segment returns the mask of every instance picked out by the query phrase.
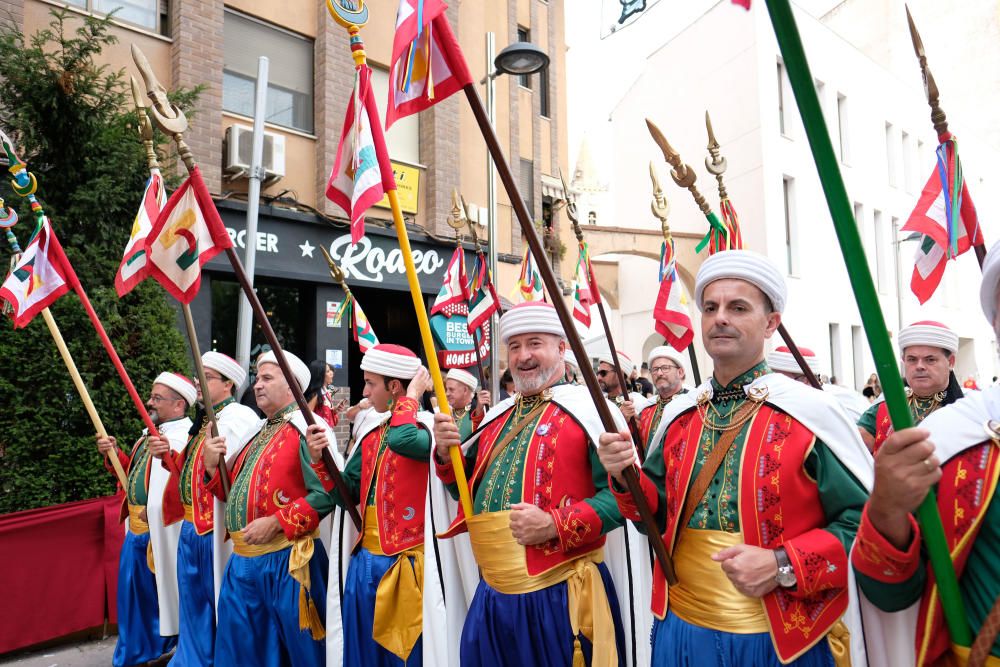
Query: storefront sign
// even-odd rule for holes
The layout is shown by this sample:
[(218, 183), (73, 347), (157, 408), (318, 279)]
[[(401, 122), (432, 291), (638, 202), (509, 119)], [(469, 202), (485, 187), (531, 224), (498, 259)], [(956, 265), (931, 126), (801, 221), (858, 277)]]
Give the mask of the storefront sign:
[[(401, 211), (405, 213), (416, 214), (418, 207), (418, 200), (420, 173), (420, 169), (417, 167), (393, 161), (391, 164), (397, 188), (397, 196)], [(388, 196), (384, 196), (375, 206), (386, 208), (390, 208)]]
[[(475, 367), (478, 362), (473, 339), (467, 328), (467, 315), (457, 314), (449, 316), (439, 313), (430, 318), (431, 329), (436, 344), (439, 364), (444, 368), (466, 368)], [(485, 362), (488, 358), (490, 348), (489, 323), (486, 323), (483, 328), (485, 334), (480, 341), (480, 354)]]
[[(337, 228), (310, 220), (296, 219), (295, 214), (268, 215), (262, 210), (259, 218), (256, 242), (256, 275), (331, 284), (330, 272), (320, 248), (325, 247), (344, 272), (350, 284), (370, 285), (399, 290), (408, 289), (404, 262), (395, 234), (370, 225), (367, 235), (356, 245), (351, 245), (349, 229)], [(448, 258), (453, 251), (453, 246), (430, 242), (415, 236), (410, 238), (414, 262), (423, 292), (436, 292), (442, 283)], [(243, 258), (246, 241), (246, 212), (226, 202), (219, 202), (220, 213), (239, 255)], [(231, 268), (225, 254), (219, 254), (206, 265), (207, 269), (231, 273)], [(470, 252), (467, 261), (475, 261)]]

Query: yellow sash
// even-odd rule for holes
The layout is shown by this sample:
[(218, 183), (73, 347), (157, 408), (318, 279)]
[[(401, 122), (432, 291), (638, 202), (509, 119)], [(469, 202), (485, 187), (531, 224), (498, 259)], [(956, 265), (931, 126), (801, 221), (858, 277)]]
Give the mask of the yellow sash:
[[(375, 641), (405, 662), (423, 630), (422, 599), (424, 564), (423, 544), (397, 554), (396, 561), (385, 573), (377, 586), (372, 634)], [(368, 506), (365, 511), (363, 536), (361, 546), (374, 555), (385, 556), (380, 544), (376, 507)]]
[(300, 630), (310, 629), (313, 640), (319, 640), (325, 638), (325, 629), (314, 602), (309, 595), (311, 582), (309, 563), (314, 551), (314, 541), (319, 535), (318, 529), (311, 534), (289, 541), (282, 531), (268, 543), (251, 545), (246, 542), (242, 531), (231, 532), (234, 554), (247, 557), (256, 557), (290, 548), (288, 571), (290, 576), (300, 583), (299, 602), (299, 624)]
[(194, 525), (193, 505), (184, 504), (183, 506), (184, 520)]
[[(567, 582), (568, 609), (571, 627), (575, 636), (581, 633), (591, 641), (593, 648), (592, 667), (614, 667), (618, 659), (615, 638), (614, 624), (604, 585), (597, 564), (603, 561), (603, 549), (597, 549), (574, 560), (557, 566), (536, 576), (529, 575), (527, 571), (525, 547), (516, 543), (510, 529), (510, 511), (476, 514), (466, 519), (473, 551), (485, 582), (503, 594), (523, 594), (549, 587), (562, 582)], [(573, 667), (584, 664), (579, 638), (574, 641)]]
[(677, 538), (673, 559), (679, 583), (669, 589), (669, 608), (673, 613), (686, 622), (703, 627), (735, 634), (769, 633), (769, 628), (763, 604), (760, 599), (746, 597), (737, 591), (718, 563), (712, 560), (711, 556), (725, 548), (743, 543), (742, 534), (719, 531), (683, 528)]
[[(128, 504), (129, 520), (129, 531), (136, 535), (141, 535), (149, 533), (149, 524), (141, 518), (140, 514), (145, 510), (145, 506)], [(152, 574), (156, 572), (152, 549), (152, 541), (147, 542), (146, 555), (147, 566)]]
[[(942, 658), (942, 664), (951, 667), (963, 667), (967, 665), (969, 660), (970, 648), (952, 644), (951, 647), (951, 653)], [(984, 667), (1000, 667), (1000, 658), (992, 655), (988, 655), (984, 663)]]

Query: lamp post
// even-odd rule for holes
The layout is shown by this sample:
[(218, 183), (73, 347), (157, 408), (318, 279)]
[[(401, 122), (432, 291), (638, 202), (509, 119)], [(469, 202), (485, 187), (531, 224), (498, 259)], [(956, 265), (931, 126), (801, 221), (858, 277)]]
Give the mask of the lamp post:
[[(500, 74), (523, 75), (530, 75), (541, 71), (549, 66), (550, 60), (548, 54), (540, 48), (528, 42), (516, 42), (504, 48), (499, 54), (495, 54), (495, 33), (487, 32), (485, 37), (486, 75), (480, 82), (486, 86), (485, 94), (487, 113), (490, 124), (496, 128), (495, 80)], [(491, 155), (487, 152), (487, 200), (488, 260), (489, 270), (495, 284), (497, 280), (497, 244), (495, 166)], [(494, 401), (499, 401), (499, 356), (497, 352), (498, 318), (494, 313), (490, 320), (491, 343), (490, 366), (490, 390)]]

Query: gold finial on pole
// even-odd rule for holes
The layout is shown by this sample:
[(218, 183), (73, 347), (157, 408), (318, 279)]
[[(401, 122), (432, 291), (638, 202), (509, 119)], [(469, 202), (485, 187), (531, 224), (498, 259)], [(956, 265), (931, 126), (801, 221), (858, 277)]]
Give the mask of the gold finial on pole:
[(574, 199), (571, 195), (569, 187), (560, 168), (559, 175), (562, 185), (565, 197), (567, 215), (572, 225), (577, 241), (582, 243), (583, 239), (583, 235), (581, 227), (579, 223), (577, 207)]
[(708, 136), (708, 143), (707, 148), (711, 156), (704, 159), (707, 171), (715, 176), (718, 183), (718, 187), (720, 202), (729, 198), (724, 184), (723, 177), (728, 165), (726, 158), (721, 156), (720, 145), (715, 137), (709, 113), (706, 109), (705, 115), (705, 119)]
[(654, 216), (661, 221), (661, 226), (664, 238), (669, 240), (670, 234), (670, 230), (668, 220), (670, 205), (662, 189), (654, 163), (650, 161), (649, 168), (649, 172), (653, 188), (653, 196), (651, 204), (651, 211)]
[(926, 97), (931, 110), (931, 121), (939, 137), (948, 133), (948, 125), (945, 113), (939, 104), (939, 92), (934, 78), (929, 68), (922, 40), (913, 20), (912, 16), (907, 5), (904, 5), (906, 13), (910, 35), (914, 50), (919, 62), (924, 83)]
[(703, 214), (707, 216), (711, 215), (711, 208), (695, 185), (697, 177), (693, 169), (682, 161), (680, 155), (669, 143), (657, 126), (647, 118), (645, 122), (653, 139), (660, 149), (666, 162), (672, 166), (671, 177), (677, 185), (689, 190)]
[(189, 128), (185, 113), (168, 99), (166, 89), (160, 84), (143, 52), (133, 43), (131, 50), (133, 60), (142, 78), (149, 98), (152, 102), (152, 106), (147, 109), (160, 130), (172, 137), (177, 144), (179, 156), (189, 171), (194, 169), (195, 163), (189, 147), (183, 139), (183, 133)]
[(147, 164), (150, 169), (158, 169), (159, 165), (155, 150), (153, 139), (153, 128), (148, 116), (146, 102), (138, 83), (134, 77), (130, 76), (130, 81), (132, 94), (136, 109), (138, 121), (138, 130), (146, 150)]

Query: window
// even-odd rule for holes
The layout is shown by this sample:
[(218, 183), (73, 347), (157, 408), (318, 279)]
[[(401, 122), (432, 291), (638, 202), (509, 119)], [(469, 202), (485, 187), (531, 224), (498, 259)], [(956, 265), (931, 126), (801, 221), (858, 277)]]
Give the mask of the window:
[(848, 127), (847, 104), (846, 96), (838, 92), (837, 99), (837, 116), (839, 139), (839, 144), (840, 158), (841, 162), (846, 164), (849, 160), (849, 142)]
[(854, 383), (855, 389), (860, 392), (863, 389), (866, 379), (864, 372), (864, 352), (865, 348), (863, 331), (861, 326), (851, 326), (852, 342), (853, 364)]
[(787, 270), (790, 277), (798, 274), (798, 265), (796, 252), (794, 199), (794, 178), (786, 176), (783, 179), (783, 200), (786, 254)]
[[(412, 114), (397, 120), (385, 134), (387, 146), (391, 158), (419, 165), (419, 114)], [(389, 71), (372, 65), (372, 91), (380, 119), (385, 119), (385, 109), (388, 98), (389, 78)]]
[(124, 22), (134, 24), (165, 35), (166, 25), (166, 2), (163, 8), (163, 15), (161, 15), (160, 0), (65, 0), (67, 4), (75, 6), (95, 13), (106, 14), (114, 14), (114, 19)]
[(269, 60), (266, 122), (310, 133), (313, 129), (313, 41), (293, 33), (228, 10), (224, 19), (224, 39), (223, 110), (247, 116), (254, 116), (254, 92), (259, 56), (267, 56)]
[(829, 323), (829, 338), (831, 365), (831, 383), (841, 380), (841, 357), (840, 328), (838, 323)]
[[(518, 42), (530, 42), (530, 29), (518, 26), (517, 33)], [(519, 84), (524, 87), (530, 89), (532, 88), (531, 81), (531, 77), (529, 74), (519, 75)]]
[(888, 182), (890, 186), (897, 186), (897, 150), (896, 152), (894, 129), (892, 123), (886, 121), (885, 126), (885, 137), (886, 159)]
[(779, 128), (782, 135), (788, 136), (788, 126), (786, 120), (784, 100), (785, 102), (785, 86), (786, 78), (783, 63), (779, 61), (777, 64), (777, 93), (779, 124)]
[(541, 70), (539, 74), (540, 115), (547, 118), (551, 117), (550, 106), (549, 70), (547, 66)]
[(855, 202), (853, 208), (854, 216), (856, 225), (861, 235), (863, 244), (865, 242), (864, 225), (864, 213), (863, 204)]
[(520, 159), (520, 180), (519, 184), (520, 193), (530, 214), (534, 217), (534, 166), (532, 160)]
[(903, 131), (901, 134), (903, 177), (903, 186), (907, 192), (913, 192), (914, 184), (913, 163), (914, 159), (913, 150), (912, 139), (909, 133)]
[(882, 212), (878, 210), (873, 210), (874, 236), (874, 245), (876, 284), (879, 291), (884, 293), (887, 289), (886, 256), (884, 242), (883, 217)]

